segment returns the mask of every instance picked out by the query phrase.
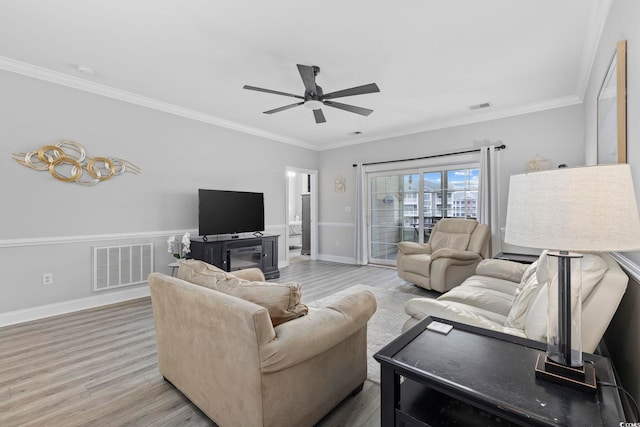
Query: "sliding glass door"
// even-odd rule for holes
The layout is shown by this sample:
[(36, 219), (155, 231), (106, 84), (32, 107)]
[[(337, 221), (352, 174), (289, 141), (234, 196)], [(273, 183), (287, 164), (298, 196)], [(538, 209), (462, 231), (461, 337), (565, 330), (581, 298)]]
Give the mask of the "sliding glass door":
[(428, 241), (431, 231), (439, 219), (446, 217), (477, 218), (478, 166), (474, 165), (458, 165), (451, 169), (434, 168), (403, 171), (391, 171), (368, 174), (369, 198), (368, 202), (369, 216), (369, 262), (386, 265), (395, 265), (399, 241), (410, 241), (423, 243)]
[(418, 241), (417, 234), (418, 226), (417, 221), (419, 209), (419, 174), (388, 173), (371, 176), (369, 182), (369, 199), (370, 225), (369, 229), (370, 255), (370, 262), (384, 264), (395, 265), (398, 242), (405, 240)]

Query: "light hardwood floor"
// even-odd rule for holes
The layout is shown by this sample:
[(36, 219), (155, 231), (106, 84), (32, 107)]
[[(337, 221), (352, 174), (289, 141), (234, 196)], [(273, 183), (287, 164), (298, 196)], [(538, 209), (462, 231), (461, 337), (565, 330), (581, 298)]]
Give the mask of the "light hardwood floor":
[[(0, 426), (105, 426), (214, 426), (212, 422), (158, 373), (156, 349), (150, 297), (138, 300), (7, 327), (0, 329)], [(395, 269), (371, 266), (354, 266), (321, 261), (295, 262), (281, 271), (280, 281), (297, 281), (303, 284), (303, 301), (313, 301), (357, 284), (363, 284), (420, 295), (429, 293), (398, 278)], [(321, 426), (379, 426), (380, 392), (378, 384), (367, 381), (362, 392), (344, 401), (320, 422)]]

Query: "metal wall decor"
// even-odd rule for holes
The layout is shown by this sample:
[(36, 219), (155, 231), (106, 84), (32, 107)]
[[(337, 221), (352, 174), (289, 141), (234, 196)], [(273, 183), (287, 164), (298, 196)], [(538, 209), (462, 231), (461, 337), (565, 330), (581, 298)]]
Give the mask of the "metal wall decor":
[(337, 192), (344, 192), (346, 191), (345, 182), (345, 178), (340, 175), (335, 179), (334, 187), (334, 191)]
[(122, 175), (126, 172), (137, 174), (141, 173), (141, 169), (126, 160), (113, 157), (101, 157), (87, 158), (85, 149), (81, 144), (68, 140), (63, 140), (54, 145), (45, 145), (36, 150), (23, 153), (13, 153), (13, 159), (20, 164), (31, 169), (41, 171), (48, 171), (55, 178), (64, 182), (73, 182), (83, 185), (93, 185), (109, 179), (114, 176)]

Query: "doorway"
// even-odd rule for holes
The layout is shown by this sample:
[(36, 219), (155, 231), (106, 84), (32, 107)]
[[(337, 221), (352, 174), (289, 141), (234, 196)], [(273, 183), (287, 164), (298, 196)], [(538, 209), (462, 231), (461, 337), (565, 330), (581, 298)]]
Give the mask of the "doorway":
[(293, 167), (286, 167), (286, 229), (285, 238), (286, 258), (289, 263), (317, 259), (317, 178), (317, 171)]

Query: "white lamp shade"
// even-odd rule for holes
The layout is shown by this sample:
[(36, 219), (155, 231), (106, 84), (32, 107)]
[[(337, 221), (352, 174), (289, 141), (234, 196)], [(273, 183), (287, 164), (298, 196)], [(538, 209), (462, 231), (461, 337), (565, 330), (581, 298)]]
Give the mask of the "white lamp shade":
[(526, 247), (555, 250), (580, 251), (624, 251), (640, 249), (640, 221), (630, 169), (627, 164), (613, 164), (572, 168), (565, 168), (511, 176), (510, 183), (505, 236), (505, 243)]

